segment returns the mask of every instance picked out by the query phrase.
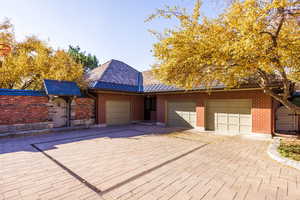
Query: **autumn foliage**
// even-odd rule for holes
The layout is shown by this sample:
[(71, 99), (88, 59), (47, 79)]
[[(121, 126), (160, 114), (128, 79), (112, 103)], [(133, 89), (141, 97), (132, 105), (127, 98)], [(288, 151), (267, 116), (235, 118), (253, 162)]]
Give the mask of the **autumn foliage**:
[[(216, 19), (209, 19), (200, 14), (201, 2), (197, 0), (193, 11), (190, 15), (185, 9), (178, 7), (167, 7), (164, 9), (159, 9), (155, 14), (150, 16), (149, 20), (158, 17), (170, 18), (174, 17), (178, 19), (180, 23), (178, 27), (166, 30), (164, 34), (159, 34), (159, 40), (154, 46), (154, 56), (158, 59), (158, 63), (154, 67), (154, 71), (157, 77), (165, 83), (175, 85), (189, 89), (201, 85), (205, 85), (208, 89), (217, 83), (222, 83), (228, 88), (237, 88), (251, 80), (260, 87), (268, 94), (295, 112), (300, 113), (300, 108), (292, 104), (289, 100), (294, 87), (294, 83), (300, 80), (300, 0), (256, 0), (234, 1), (228, 9)], [(278, 82), (281, 86), (280, 90), (273, 90), (274, 82)]]
[(11, 48), (11, 50), (9, 54), (5, 56), (1, 56), (0, 63), (0, 88), (21, 89), (43, 89), (43, 79), (65, 80), (70, 81), (75, 81), (82, 85), (83, 85), (82, 76), (83, 78), (83, 66), (75, 62), (69, 54), (63, 50), (55, 50), (48, 46), (46, 42), (39, 40), (36, 36), (28, 37), (23, 41), (19, 42), (15, 40), (15, 35), (13, 31), (13, 26), (9, 21), (5, 21), (0, 24), (0, 43), (8, 44)]

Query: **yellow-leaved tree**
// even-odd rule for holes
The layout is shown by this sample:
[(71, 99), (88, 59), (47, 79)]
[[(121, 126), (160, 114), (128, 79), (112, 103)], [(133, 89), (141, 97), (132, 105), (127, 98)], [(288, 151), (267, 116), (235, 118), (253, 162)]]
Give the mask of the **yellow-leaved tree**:
[(17, 43), (13, 29), (13, 25), (7, 20), (0, 24), (0, 43), (4, 43), (10, 45), (11, 51), (5, 56), (1, 56), (0, 63), (0, 88), (19, 89), (30, 89), (37, 90), (43, 88), (43, 80), (46, 79), (74, 81), (78, 83), (82, 86), (84, 85), (83, 78), (83, 66), (75, 62), (69, 54), (63, 50), (54, 50), (44, 42), (33, 36), (32, 37), (28, 37), (23, 41)]
[[(184, 8), (176, 7), (167, 7), (164, 9), (158, 9), (156, 13), (150, 16), (148, 20), (158, 17), (170, 18), (174, 17), (178, 19), (180, 23), (178, 27), (167, 30), (158, 37), (159, 41), (154, 46), (154, 56), (158, 59), (158, 63), (154, 67), (155, 74), (162, 82), (189, 89), (201, 85), (205, 85), (209, 90), (216, 82), (224, 84), (228, 88), (234, 88), (250, 82), (255, 84), (262, 88), (265, 92), (294, 112), (300, 114), (300, 108), (291, 103), (289, 99), (294, 88), (295, 82), (300, 80), (300, 0), (253, 0), (235, 1), (218, 17), (214, 19), (209, 19), (200, 14), (201, 1), (197, 0), (193, 11), (190, 15)], [(275, 91), (273, 87), (275, 83), (280, 85), (280, 89)]]

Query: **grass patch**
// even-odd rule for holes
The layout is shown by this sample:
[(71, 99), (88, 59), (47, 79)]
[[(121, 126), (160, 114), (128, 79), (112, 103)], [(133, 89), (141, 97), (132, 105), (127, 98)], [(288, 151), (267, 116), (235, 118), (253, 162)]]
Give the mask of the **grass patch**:
[(280, 145), (278, 149), (279, 153), (283, 156), (297, 161), (300, 161), (300, 140), (294, 139), (282, 139), (280, 143)]

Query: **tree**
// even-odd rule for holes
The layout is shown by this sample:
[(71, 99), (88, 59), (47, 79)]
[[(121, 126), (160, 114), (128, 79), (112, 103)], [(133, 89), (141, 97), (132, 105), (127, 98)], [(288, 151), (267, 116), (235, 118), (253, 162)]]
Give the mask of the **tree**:
[(79, 46), (74, 47), (71, 45), (69, 45), (69, 48), (68, 53), (73, 57), (76, 62), (83, 65), (85, 70), (85, 72), (87, 72), (99, 66), (99, 62), (96, 56), (95, 55), (91, 55), (90, 53), (86, 55), (86, 51), (82, 52)]
[(84, 84), (82, 80), (83, 72), (83, 66), (75, 62), (71, 56), (67, 52), (60, 50), (55, 51), (44, 42), (35, 37), (27, 37), (23, 42), (16, 42), (14, 33), (11, 31), (13, 27), (8, 20), (0, 25), (0, 40), (10, 45), (12, 50), (8, 55), (3, 57), (0, 61), (0, 88), (21, 89), (43, 89), (43, 79), (53, 79), (58, 80), (77, 81), (82, 87)]
[[(300, 114), (300, 108), (290, 102), (291, 93), (294, 89), (294, 85), (300, 78), (300, 1), (284, 0), (254, 0), (234, 1), (217, 19), (209, 19), (200, 14), (201, 2), (197, 0), (193, 11), (190, 15), (184, 8), (174, 7), (166, 7), (166, 9), (159, 9), (155, 14), (150, 16), (148, 20), (151, 20), (157, 17), (169, 18), (174, 17), (180, 21), (179, 27), (166, 30), (163, 34), (157, 34), (159, 40), (154, 46), (154, 56), (158, 59), (158, 63), (153, 67), (156, 75), (160, 80), (167, 84), (172, 84), (189, 89), (201, 85), (205, 85), (209, 89), (217, 82), (222, 83), (229, 88), (234, 88), (239, 87), (250, 80), (263, 89), (265, 93), (271, 96), (288, 108), (298, 114)], [(281, 87), (279, 92), (273, 89), (274, 81), (280, 83)]]

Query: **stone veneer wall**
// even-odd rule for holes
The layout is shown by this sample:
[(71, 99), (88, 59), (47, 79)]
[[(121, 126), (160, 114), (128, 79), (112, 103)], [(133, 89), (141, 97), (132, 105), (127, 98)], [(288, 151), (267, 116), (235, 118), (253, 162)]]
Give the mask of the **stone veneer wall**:
[(71, 102), (71, 118), (70, 123), (71, 121), (71, 126), (85, 125), (87, 126), (91, 125), (95, 123), (95, 114), (96, 110), (95, 105), (95, 100), (91, 98), (77, 98)]
[[(5, 95), (0, 95), (0, 134), (2, 133), (23, 131), (45, 129), (49, 129), (53, 128), (52, 118), (53, 112), (53, 105), (47, 96)], [(71, 108), (71, 114), (70, 125), (75, 126), (84, 125), (89, 126), (95, 123), (95, 104), (93, 99), (89, 98), (77, 98), (72, 101)]]

